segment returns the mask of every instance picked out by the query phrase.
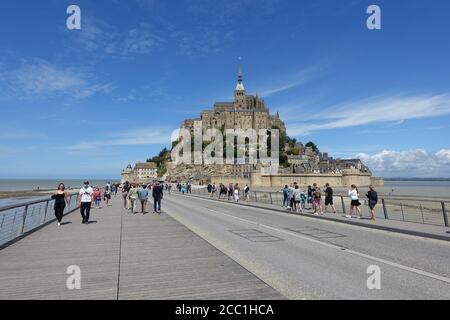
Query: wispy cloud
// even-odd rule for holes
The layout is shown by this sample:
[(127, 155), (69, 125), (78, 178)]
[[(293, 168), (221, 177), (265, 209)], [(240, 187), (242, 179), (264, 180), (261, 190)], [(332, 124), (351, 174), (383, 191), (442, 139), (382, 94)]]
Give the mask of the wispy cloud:
[[(98, 52), (119, 57), (125, 57), (148, 54), (155, 49), (160, 47), (164, 44), (165, 40), (150, 24), (144, 22), (133, 26), (125, 30), (120, 30), (115, 26), (100, 20), (94, 20), (92, 17), (88, 16), (84, 18), (83, 28), (78, 33), (69, 33), (68, 38), (72, 42), (67, 46), (71, 47), (73, 41), (77, 46), (77, 48), (91, 52)], [(67, 33), (67, 29), (61, 29), (62, 32)]]
[(77, 98), (86, 98), (101, 92), (110, 92), (111, 84), (97, 83), (93, 76), (78, 69), (62, 67), (50, 63), (44, 60), (34, 60), (32, 61), (23, 61), (18, 68), (4, 72), (3, 80), (11, 90), (18, 96), (26, 98), (51, 94), (62, 94)]
[(431, 152), (421, 149), (416, 149), (414, 150), (400, 151), (384, 150), (378, 153), (370, 155), (365, 153), (360, 153), (355, 156), (359, 158), (373, 170), (377, 174), (388, 176), (421, 177), (441, 177), (446, 176), (450, 177), (450, 149), (443, 149), (437, 152)]
[(139, 145), (151, 145), (170, 144), (171, 140), (171, 136), (175, 128), (161, 127), (149, 127), (145, 128), (135, 129), (119, 133), (106, 137), (102, 140), (95, 140), (91, 141), (87, 140), (78, 143), (67, 147), (65, 149), (75, 152), (87, 150), (100, 149), (108, 147), (128, 146)]
[(266, 97), (283, 92), (299, 86), (308, 83), (320, 74), (322, 70), (319, 67), (315, 66), (303, 70), (297, 73), (293, 76), (291, 81), (280, 84), (280, 85), (265, 89), (261, 93), (262, 97)]
[(441, 95), (426, 95), (407, 97), (377, 97), (368, 99), (330, 107), (320, 112), (299, 114), (297, 120), (290, 118), (293, 121), (287, 125), (289, 133), (294, 136), (305, 135), (318, 131), (351, 127), (360, 126), (377, 123), (386, 123), (390, 124), (408, 120), (435, 117), (450, 114), (450, 94), (443, 94)]

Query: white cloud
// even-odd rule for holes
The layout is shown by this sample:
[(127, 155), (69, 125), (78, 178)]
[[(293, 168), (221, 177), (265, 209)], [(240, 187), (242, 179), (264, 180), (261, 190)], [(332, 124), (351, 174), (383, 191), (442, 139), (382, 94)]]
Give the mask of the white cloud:
[(23, 97), (51, 94), (65, 94), (77, 98), (85, 98), (100, 92), (107, 92), (111, 89), (109, 84), (94, 83), (95, 80), (88, 74), (81, 71), (68, 68), (60, 67), (43, 60), (36, 60), (31, 62), (27, 61), (23, 62), (17, 69), (7, 71), (5, 79), (8, 83), (12, 91)]
[[(145, 23), (141, 23), (137, 26), (123, 31), (114, 26), (100, 20), (95, 20), (88, 16), (84, 19), (83, 28), (78, 33), (70, 33), (69, 39), (77, 44), (79, 48), (91, 52), (95, 51), (117, 56), (125, 57), (133, 55), (142, 55), (147, 54), (156, 48), (160, 47), (165, 41), (161, 36), (158, 36), (156, 30), (153, 30), (149, 24)], [(63, 33), (68, 30), (62, 29)], [(75, 38), (70, 38), (74, 36)]]
[(310, 82), (321, 70), (317, 67), (311, 67), (297, 73), (293, 80), (287, 83), (282, 84), (266, 89), (261, 92), (262, 97), (267, 97), (272, 95), (286, 91), (304, 84)]
[(110, 147), (140, 145), (149, 145), (170, 144), (173, 131), (174, 130), (166, 127), (149, 127), (145, 128), (135, 129), (110, 136), (102, 140), (82, 141), (74, 145), (66, 147), (69, 151), (75, 151), (75, 152), (87, 150), (100, 149)]
[(365, 164), (369, 166), (374, 173), (378, 175), (404, 177), (450, 177), (450, 149), (443, 149), (434, 153), (421, 149), (416, 149), (414, 150), (400, 151), (384, 150), (378, 153), (371, 155), (365, 153), (357, 154), (356, 157), (360, 158)]
[[(444, 94), (442, 95), (427, 95), (407, 97), (402, 97), (372, 98), (347, 104), (337, 105), (316, 113), (310, 112), (298, 115), (297, 121), (294, 121), (288, 124), (288, 130), (290, 134), (295, 136), (302, 135), (306, 135), (316, 131), (335, 129), (359, 126), (377, 123), (397, 123), (408, 120), (435, 117), (450, 114), (450, 94)], [(290, 120), (294, 120), (291, 116)]]

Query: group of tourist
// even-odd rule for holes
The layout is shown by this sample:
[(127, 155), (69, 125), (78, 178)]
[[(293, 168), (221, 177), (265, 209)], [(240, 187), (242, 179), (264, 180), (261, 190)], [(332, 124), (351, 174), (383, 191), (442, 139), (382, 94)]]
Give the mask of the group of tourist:
[[(281, 191), (283, 196), (283, 201), (282, 206), (288, 210), (301, 213), (305, 210), (312, 210), (314, 215), (322, 215), (329, 212), (336, 214), (337, 212), (334, 202), (334, 190), (327, 182), (322, 189), (315, 183), (309, 186), (304, 190), (295, 182), (289, 186), (285, 185)], [(214, 183), (209, 183), (206, 188), (209, 195), (212, 199), (215, 195), (219, 199), (233, 200), (238, 203), (242, 194), (247, 202), (250, 200), (250, 188), (247, 184), (242, 191), (238, 184), (231, 183), (227, 185), (221, 183), (217, 185)], [(362, 217), (360, 197), (359, 191), (356, 185), (351, 185), (348, 195), (350, 198), (350, 210), (345, 216), (351, 219), (355, 212), (358, 219)], [(378, 195), (373, 186), (370, 186), (368, 192), (366, 193), (367, 203), (371, 213), (371, 220), (375, 220), (375, 207), (378, 201)], [(177, 187), (180, 193), (191, 193), (191, 186), (189, 183), (183, 184), (178, 183)]]
[[(163, 198), (164, 194), (164, 190), (165, 186), (157, 182), (154, 184), (144, 184), (130, 183), (127, 181), (122, 185), (123, 206), (125, 210), (135, 214), (137, 213), (137, 209), (138, 201), (141, 205), (141, 213), (146, 215), (146, 208), (150, 193), (152, 195), (154, 206), (154, 213), (161, 214), (161, 202)], [(171, 186), (166, 186), (166, 190), (170, 190)]]
[(192, 185), (189, 183), (178, 183), (176, 186), (177, 189), (180, 193), (184, 194), (188, 193), (192, 193)]
[[(331, 207), (333, 214), (337, 213), (333, 198), (333, 189), (328, 182), (326, 183), (323, 190), (318, 187), (316, 183), (308, 186), (306, 191), (301, 189), (295, 181), (291, 186), (286, 185), (282, 190), (283, 196), (283, 207), (298, 212), (303, 212), (304, 209), (313, 210), (313, 215), (322, 215), (328, 212), (328, 208)], [(360, 208), (361, 204), (360, 200), (360, 195), (357, 186), (353, 184), (348, 192), (348, 196), (351, 198), (350, 207), (350, 212), (345, 216), (348, 218), (352, 218), (354, 212), (356, 211), (358, 219), (362, 217), (362, 213)], [(371, 212), (371, 220), (375, 220), (375, 214), (374, 210), (378, 200), (378, 195), (373, 186), (370, 186), (366, 195), (369, 208)]]
[[(172, 185), (162, 185), (158, 182), (154, 184), (139, 184), (126, 182), (121, 185), (108, 183), (103, 187), (91, 187), (89, 181), (85, 181), (83, 185), (80, 189), (77, 196), (77, 204), (79, 208), (83, 224), (89, 224), (91, 208), (98, 209), (102, 209), (102, 199), (106, 206), (111, 206), (111, 195), (117, 195), (118, 189), (122, 190), (123, 203), (124, 209), (134, 214), (137, 213), (137, 205), (139, 201), (141, 205), (141, 213), (145, 214), (148, 200), (150, 194), (152, 195), (154, 204), (154, 212), (161, 215), (161, 202), (163, 198), (163, 192), (164, 188), (170, 193)], [(52, 197), (54, 200), (54, 208), (57, 225), (61, 226), (65, 208), (69, 205), (70, 196), (64, 184), (61, 182)]]
[[(241, 193), (241, 189), (238, 183), (233, 184), (231, 183), (227, 186), (221, 182), (218, 186), (214, 183), (209, 183), (207, 186), (207, 191), (211, 198), (217, 195), (218, 199), (224, 199), (233, 200), (236, 202), (240, 202)], [(243, 189), (243, 194), (245, 199), (249, 201), (249, 193), (250, 189), (247, 184)]]

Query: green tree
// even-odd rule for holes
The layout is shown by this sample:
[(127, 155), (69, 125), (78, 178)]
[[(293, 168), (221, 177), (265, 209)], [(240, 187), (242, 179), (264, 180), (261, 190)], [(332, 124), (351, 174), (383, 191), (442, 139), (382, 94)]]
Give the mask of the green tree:
[(311, 142), (306, 143), (305, 146), (306, 147), (312, 147), (312, 150), (317, 153), (319, 152), (319, 150), (316, 144), (315, 143), (310, 141)]

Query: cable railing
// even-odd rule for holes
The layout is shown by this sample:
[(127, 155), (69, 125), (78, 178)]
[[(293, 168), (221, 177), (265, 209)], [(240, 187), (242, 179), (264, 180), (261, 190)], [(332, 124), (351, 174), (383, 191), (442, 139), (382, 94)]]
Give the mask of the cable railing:
[[(50, 198), (26, 202), (18, 204), (2, 207), (0, 207), (0, 248), (6, 244), (26, 234), (31, 231), (52, 221), (56, 220), (54, 213), (54, 200)], [(77, 195), (73, 194), (69, 196), (69, 202), (65, 209), (64, 214), (67, 214), (77, 209)]]
[[(450, 221), (448, 217), (448, 210), (450, 207), (450, 201), (415, 198), (387, 197), (379, 197), (378, 203), (374, 209), (375, 218), (382, 219), (409, 222), (438, 226), (450, 227)], [(251, 191), (245, 196), (242, 188), (240, 191), (240, 200), (244, 202), (250, 202), (271, 205), (276, 205), (282, 207), (284, 198), (283, 192), (257, 191)], [(337, 213), (346, 214), (350, 213), (350, 198), (343, 195), (334, 195), (333, 202), (336, 209)], [(362, 204), (361, 209), (363, 216), (370, 217), (371, 215), (368, 201), (361, 197), (360, 200)], [(205, 187), (192, 188), (191, 193), (201, 195), (212, 196)], [(228, 199), (233, 200), (233, 196), (222, 195), (221, 199)], [(217, 189), (213, 197), (218, 198), (219, 192)], [(322, 199), (322, 207), (324, 207), (323, 198)], [(307, 209), (310, 205), (306, 204)]]

